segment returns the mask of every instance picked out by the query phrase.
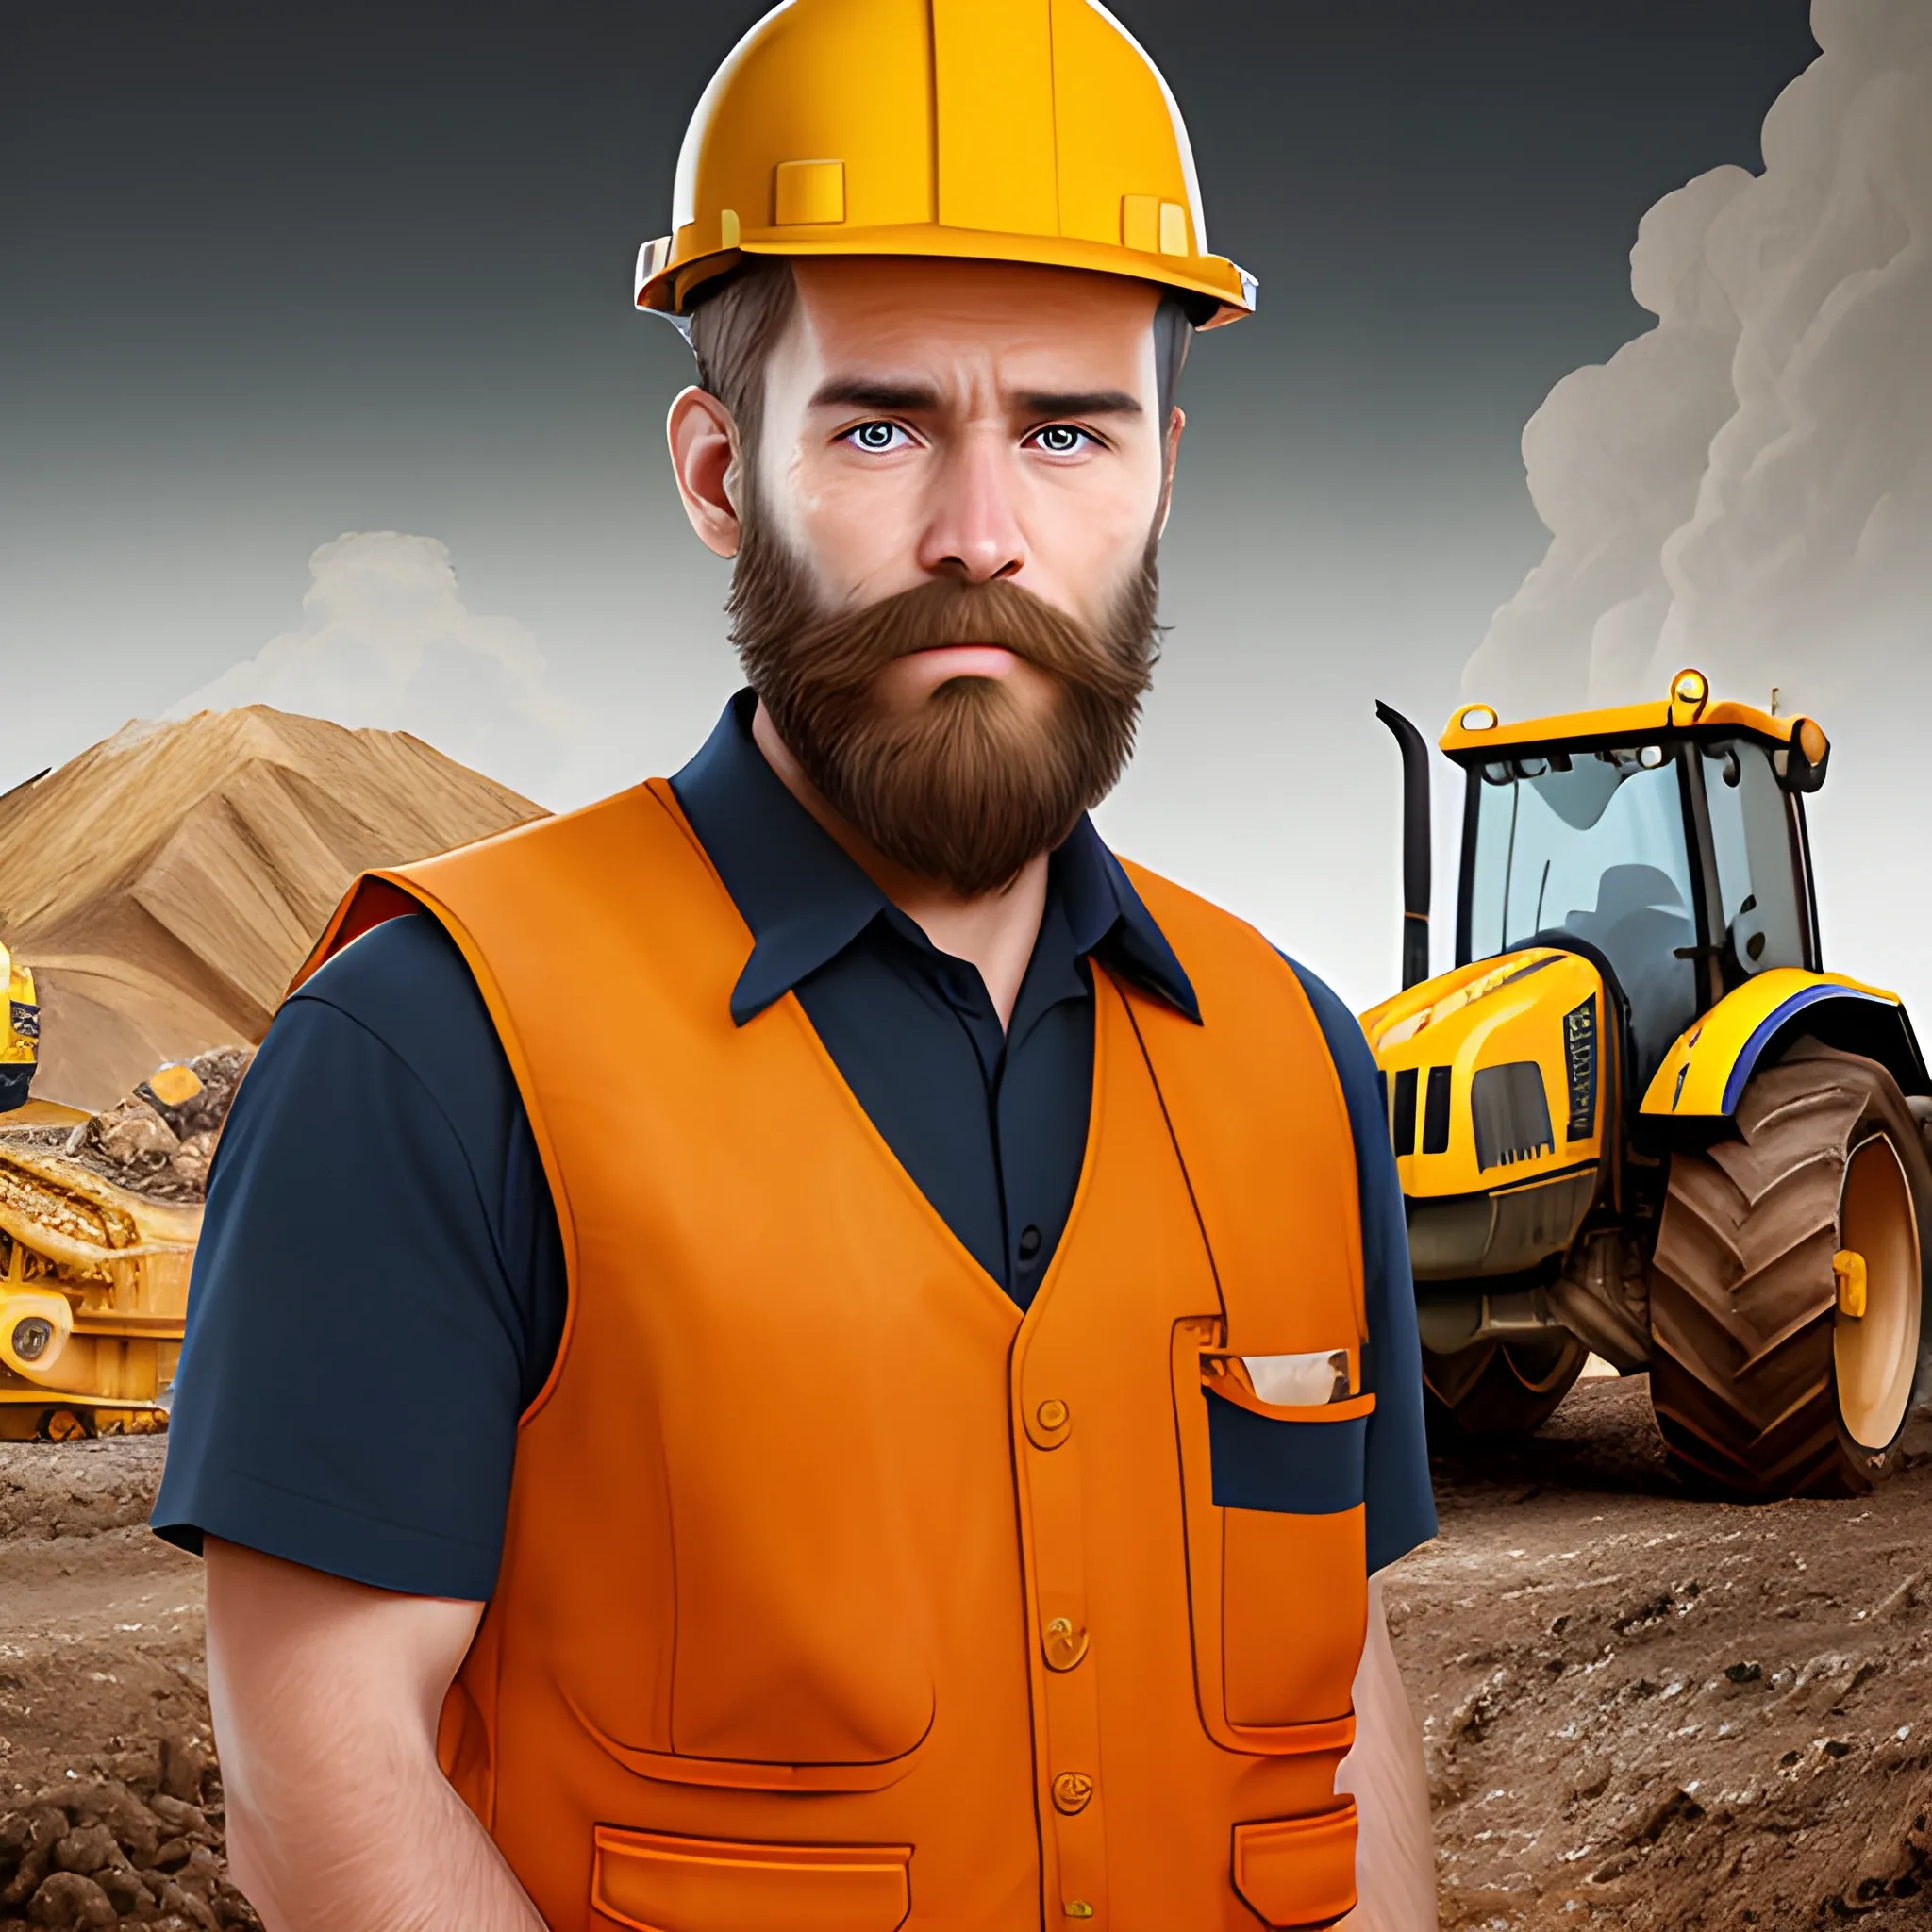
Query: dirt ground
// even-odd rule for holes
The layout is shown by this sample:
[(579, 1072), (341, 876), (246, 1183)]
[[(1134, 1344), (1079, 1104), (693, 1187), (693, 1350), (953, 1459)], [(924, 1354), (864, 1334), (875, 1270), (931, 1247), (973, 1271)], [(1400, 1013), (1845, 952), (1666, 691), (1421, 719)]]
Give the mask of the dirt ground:
[(1932, 1457), (1914, 1454), (1907, 1470), (1867, 1501), (1726, 1506), (1685, 1498), (1666, 1471), (1643, 1377), (1580, 1384), (1538, 1439), (1502, 1451), (1437, 1459), (1441, 1538), (1397, 1566), (1387, 1590), (1396, 1650), (1426, 1736), (1445, 1931), (1591, 1926), (1632, 1928), (1802, 1927), (1855, 1920), (1872, 1928), (1932, 1925)]
[[(1435, 1806), (1444, 1932), (1533, 1928), (1798, 1928), (1855, 1920), (1873, 1929), (1932, 1924), (1932, 1456), (1922, 1457), (1870, 1501), (1736, 1507), (1686, 1499), (1665, 1472), (1642, 1379), (1582, 1383), (1533, 1444), (1437, 1458), (1442, 1535), (1394, 1571), (1387, 1592), (1397, 1651), (1425, 1735)], [(154, 1541), (142, 1525), (166, 1445), (134, 1439), (66, 1445), (0, 1444), (0, 1932), (21, 1924), (25, 1903), (7, 1902), (7, 1824), (37, 1796), (67, 1803), (68, 1845), (86, 1842), (80, 1820), (124, 1787), (158, 1807), (170, 1829), (192, 1792), (207, 1824), (160, 1848), (185, 1880), (219, 1847), (220, 1784), (202, 1765), (208, 1741), (199, 1565)], [(179, 1928), (249, 1924), (238, 1899), (210, 1881), (172, 1913), (159, 1903), (118, 1923)]]

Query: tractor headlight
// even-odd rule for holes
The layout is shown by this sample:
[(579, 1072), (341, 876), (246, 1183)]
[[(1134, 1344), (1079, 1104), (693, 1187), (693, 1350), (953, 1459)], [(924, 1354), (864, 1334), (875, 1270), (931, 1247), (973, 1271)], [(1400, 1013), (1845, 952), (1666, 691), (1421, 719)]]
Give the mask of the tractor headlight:
[(27, 1316), (15, 1324), (10, 1340), (12, 1352), (22, 1362), (34, 1362), (46, 1353), (54, 1339), (54, 1326), (47, 1319), (37, 1316)]

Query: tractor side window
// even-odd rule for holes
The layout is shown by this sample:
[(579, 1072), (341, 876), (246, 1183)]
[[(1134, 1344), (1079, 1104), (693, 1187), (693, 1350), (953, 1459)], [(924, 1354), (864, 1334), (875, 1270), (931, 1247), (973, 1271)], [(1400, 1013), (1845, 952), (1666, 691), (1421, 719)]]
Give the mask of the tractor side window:
[(1479, 958), (1513, 950), (1543, 933), (1562, 933), (1588, 942), (1607, 958), (1630, 1006), (1639, 1091), (1697, 1010), (1694, 965), (1676, 955), (1696, 941), (1682, 794), (1676, 763), (1663, 746), (1512, 759), (1482, 767), (1472, 897), (1473, 957)]
[(1747, 740), (1706, 746), (1703, 767), (1717, 860), (1725, 928), (1724, 963), (1727, 981), (1734, 984), (1772, 966), (1800, 967), (1805, 964), (1788, 806), (1764, 747)]

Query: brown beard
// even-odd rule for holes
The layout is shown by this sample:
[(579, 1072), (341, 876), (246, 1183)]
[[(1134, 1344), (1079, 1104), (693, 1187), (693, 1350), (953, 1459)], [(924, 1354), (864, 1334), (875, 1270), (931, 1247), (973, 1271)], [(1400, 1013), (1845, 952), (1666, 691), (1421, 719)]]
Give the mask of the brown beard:
[[(1037, 855), (1053, 849), (1115, 785), (1127, 764), (1158, 652), (1158, 573), (1153, 541), (1097, 632), (1016, 584), (936, 580), (850, 612), (827, 613), (819, 608), (808, 571), (755, 515), (747, 518), (727, 608), (744, 674), (811, 784), (888, 858), (968, 898), (1004, 888)], [(905, 654), (950, 644), (1003, 645), (1044, 675), (1053, 688), (1045, 712), (1036, 717), (1000, 679), (961, 676), (940, 685), (906, 718), (881, 709), (874, 690), (884, 668)]]

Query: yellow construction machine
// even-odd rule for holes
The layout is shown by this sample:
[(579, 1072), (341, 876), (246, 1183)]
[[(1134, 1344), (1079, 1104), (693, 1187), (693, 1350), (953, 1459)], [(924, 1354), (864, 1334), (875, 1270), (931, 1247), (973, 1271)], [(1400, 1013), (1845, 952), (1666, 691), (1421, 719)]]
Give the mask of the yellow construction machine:
[(1454, 970), (1429, 977), (1429, 749), (1407, 719), (1378, 707), (1402, 749), (1406, 778), (1404, 991), (1362, 1017), (1379, 1068), (1407, 1207), (1431, 1416), (1476, 1435), (1533, 1432), (1553, 1412), (1592, 1351), (1625, 1374), (1648, 1368), (1654, 1411), (1674, 1464), (1697, 1486), (1739, 1497), (1861, 1492), (1893, 1469), (1920, 1376), (1932, 1191), (1924, 1124), (1932, 1115), (1932, 1081), (1901, 999), (1824, 967), (1804, 806), (1825, 779), (1830, 745), (1818, 724), (1714, 698), (1705, 675), (1685, 670), (1660, 703), (1507, 724), (1488, 705), (1460, 707), (1439, 743), (1463, 773), (1464, 804)]
[(0, 995), (5, 997), (4, 1025), (0, 1025), (0, 1122), (27, 1103), (38, 1061), (40, 1028), (40, 1012), (33, 975), (24, 963), (15, 958), (4, 942), (0, 942)]
[(151, 1199), (104, 1177), (64, 1153), (31, 1144), (30, 1136), (0, 1133), (0, 1440), (32, 1438), (61, 1440), (101, 1433), (142, 1433), (165, 1427), (164, 1394), (173, 1378), (184, 1330), (190, 1272), (201, 1220), (200, 1207)]
[[(146, 1432), (166, 1426), (164, 1400), (180, 1351), (193, 1249), (203, 1215), (198, 1204), (154, 1198), (118, 1182), (73, 1141), (94, 1118), (82, 1110), (28, 1096), (38, 1058), (39, 1017), (31, 974), (0, 945), (0, 980), (8, 986), (8, 1028), (0, 1037), (0, 1440)], [(201, 1086), (192, 1067), (175, 1065), (151, 1075), (142, 1092), (188, 1096)]]

